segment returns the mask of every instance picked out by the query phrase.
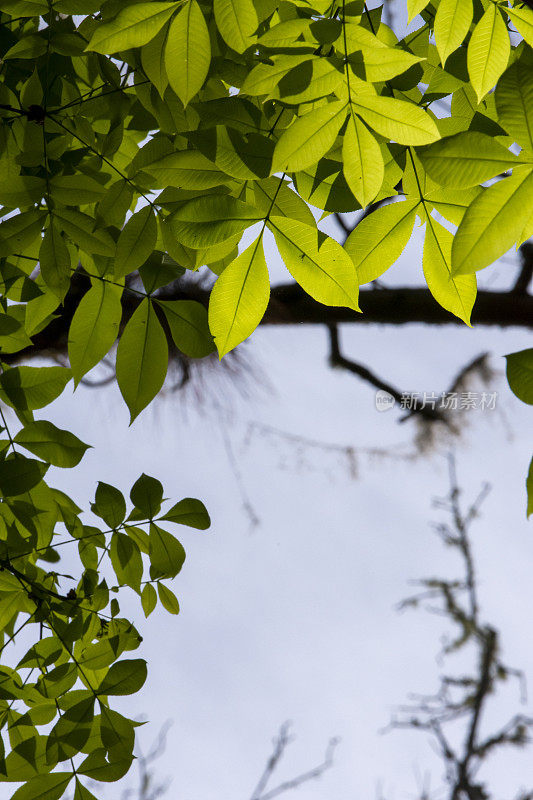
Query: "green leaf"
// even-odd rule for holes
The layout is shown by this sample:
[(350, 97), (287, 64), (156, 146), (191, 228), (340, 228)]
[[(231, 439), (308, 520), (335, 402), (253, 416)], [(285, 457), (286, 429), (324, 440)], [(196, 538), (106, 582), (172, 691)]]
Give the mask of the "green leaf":
[(105, 356), (115, 341), (117, 337), (122, 316), (122, 307), (121, 302), (122, 288), (113, 284), (95, 279), (94, 284), (83, 297), (76, 310), (69, 329), (68, 346), (68, 353), (76, 387), (84, 375), (100, 362)]
[(37, 775), (31, 778), (12, 795), (11, 800), (59, 800), (63, 795), (68, 785), (74, 776), (72, 772), (53, 772), (48, 774), (43, 774)]
[(300, 117), (282, 134), (275, 147), (272, 166), (272, 172), (289, 172), (303, 170), (318, 162), (331, 148), (346, 117), (346, 104), (343, 100), (325, 104), (325, 105)]
[(261, 234), (250, 246), (225, 268), (212, 289), (209, 304), (209, 324), (220, 358), (233, 349), (251, 334), (260, 322), (268, 305), (270, 293), (270, 285), (268, 271), (264, 255)]
[(152, 253), (155, 247), (157, 238), (157, 221), (152, 207), (148, 205), (132, 215), (121, 232), (117, 243), (116, 254), (114, 262), (114, 275), (118, 279), (138, 269)]
[(309, 226), (294, 220), (282, 217), (272, 217), (268, 224), (274, 235), (281, 256), (290, 273), (305, 291), (317, 301), (326, 305), (347, 307), (358, 311), (358, 282), (353, 262), (345, 250), (334, 240), (321, 234), (319, 240), (319, 232), (316, 227)]
[(387, 205), (377, 209), (362, 220), (347, 238), (344, 247), (351, 257), (357, 269), (357, 276), (360, 284), (368, 283), (378, 278), (400, 257), (411, 235), (415, 221), (418, 201), (413, 199)]
[(214, 0), (213, 6), (217, 28), (222, 37), (231, 48), (239, 53), (243, 53), (254, 42), (254, 34), (258, 26), (257, 14), (252, 0)]
[(46, 41), (44, 37), (38, 34), (29, 34), (19, 39), (3, 56), (3, 60), (14, 59), (35, 59), (43, 55), (46, 51)]
[(449, 55), (455, 51), (463, 42), (469, 30), (473, 17), (473, 7), (472, 0), (441, 0), (435, 16), (434, 29), (437, 49), (443, 67)]
[(381, 188), (384, 178), (384, 162), (379, 144), (363, 122), (355, 115), (349, 115), (347, 125), (344, 136), (342, 153), (344, 174), (349, 187), (363, 208), (370, 204), (375, 198)]
[(452, 264), (454, 274), (467, 274), (486, 267), (512, 247), (521, 233), (531, 213), (529, 204), (533, 191), (533, 171), (525, 168), (519, 168), (514, 171), (513, 176), (493, 184), (475, 199), (467, 210), (455, 236), (452, 251)]
[(149, 616), (155, 608), (157, 603), (157, 594), (151, 583), (146, 583), (142, 591), (141, 598), (141, 602), (143, 610), (145, 617)]
[(42, 479), (46, 473), (49, 465), (33, 459), (29, 459), (18, 454), (10, 454), (4, 461), (0, 462), (0, 492), (5, 497), (10, 497), (23, 494), (36, 486)]
[(533, 514), (533, 457), (529, 467), (528, 475), (526, 481), (527, 503), (526, 515), (529, 519), (529, 515)]
[(75, 791), (73, 800), (98, 800), (79, 780), (77, 776), (76, 778)]
[(145, 683), (147, 675), (147, 668), (146, 661), (142, 659), (133, 659), (131, 660), (123, 660), (111, 665), (105, 677), (96, 690), (96, 693), (102, 695), (128, 695), (133, 694), (139, 691)]
[(152, 303), (147, 299), (143, 299), (123, 331), (117, 350), (116, 372), (119, 388), (131, 415), (130, 424), (158, 393), (164, 382), (168, 365), (168, 349), (167, 340)]
[(183, 547), (179, 541), (171, 534), (151, 522), (149, 537), (150, 575), (152, 579), (175, 577), (182, 568), (185, 558), (185, 552)]
[(507, 364), (506, 369), (507, 378), (510, 387), (514, 394), (524, 403), (533, 404), (533, 348), (524, 350), (507, 355), (506, 360)]
[(477, 186), (487, 180), (498, 175), (512, 167), (523, 163), (520, 159), (493, 138), (483, 133), (467, 131), (440, 140), (426, 147), (420, 148), (417, 153), (424, 167), (432, 179), (438, 183), (447, 187), (466, 188)]
[(100, 200), (107, 189), (100, 183), (87, 175), (79, 174), (74, 175), (59, 175), (54, 177), (50, 182), (50, 190), (55, 201), (65, 205), (70, 205), (77, 206), (91, 204)]
[(47, 286), (59, 300), (63, 300), (70, 286), (71, 272), (71, 258), (67, 247), (52, 217), (50, 223), (45, 232), (39, 252), (39, 258), (41, 274)]
[(69, 468), (76, 466), (81, 460), (89, 446), (85, 444), (73, 434), (66, 430), (60, 429), (50, 422), (43, 420), (28, 423), (14, 438), (15, 442), (39, 457), (51, 464), (58, 467)]
[(164, 608), (171, 614), (178, 615), (180, 609), (178, 600), (172, 591), (162, 583), (158, 581), (157, 587), (160, 601)]
[(207, 511), (204, 505), (200, 500), (193, 498), (184, 498), (173, 506), (161, 519), (175, 523), (185, 525), (199, 529), (204, 530), (210, 527), (211, 522)]
[(199, 302), (190, 300), (162, 301), (158, 300), (158, 304), (163, 310), (174, 342), (177, 348), (191, 358), (202, 358), (213, 352), (214, 348), (213, 338), (209, 330), (207, 309)]
[(126, 534), (118, 532), (114, 532), (111, 539), (110, 552), (111, 562), (119, 584), (124, 584), (130, 586), (135, 591), (140, 594), (140, 585), (143, 573), (143, 566), (142, 557), (136, 544)]
[(441, 306), (461, 319), (471, 327), (470, 318), (476, 295), (476, 280), (475, 275), (464, 275), (452, 276), (451, 269), (451, 252), (454, 235), (428, 215), (423, 255), (423, 265), (424, 273), (428, 287), (435, 299)]
[(187, 0), (185, 5), (172, 21), (165, 47), (165, 66), (170, 85), (182, 102), (185, 107), (202, 87), (207, 76), (211, 60), (211, 48), (209, 34), (203, 13), (196, 0)]
[(54, 210), (55, 220), (68, 237), (85, 252), (91, 255), (113, 256), (115, 252), (115, 243), (109, 233), (104, 229), (95, 227), (95, 221), (92, 217), (74, 209), (62, 207)]
[(168, 34), (170, 25), (166, 24), (151, 41), (142, 47), (141, 52), (141, 61), (143, 70), (151, 82), (157, 89), (161, 98), (163, 98), (165, 91), (169, 84), (168, 78), (165, 65), (165, 52)]
[(33, 410), (43, 408), (57, 398), (62, 392), (72, 376), (71, 370), (63, 367), (32, 367), (22, 366), (5, 370), (0, 376), (0, 398), (8, 405), (20, 411)]
[(480, 102), (494, 86), (507, 66), (511, 49), (508, 31), (500, 10), (495, 3), (490, 2), (481, 19), (476, 26), (472, 35), (468, 46), (467, 63), (470, 80)]
[(265, 216), (286, 216), (300, 221), (308, 225), (315, 225), (315, 220), (309, 207), (296, 192), (289, 188), (285, 180), (281, 181), (276, 177), (271, 177), (264, 180), (256, 182), (254, 186), (254, 195), (256, 207)]
[(353, 110), (362, 117), (365, 122), (378, 133), (397, 143), (411, 146), (428, 144), (439, 139), (440, 135), (437, 127), (431, 116), (420, 108), (416, 104), (388, 97), (358, 94), (355, 101), (351, 101)]
[(496, 106), (498, 115), (498, 121), (518, 143), (528, 150), (531, 155), (533, 151), (533, 56), (531, 52), (524, 51), (522, 57), (509, 67), (504, 73), (498, 82), (495, 93)]
[(429, 0), (407, 0), (408, 20), (410, 22), (422, 11), (425, 9), (429, 2)]
[(147, 519), (152, 519), (160, 510), (163, 497), (163, 487), (160, 481), (143, 473), (134, 484), (130, 492), (130, 498), (135, 507), (141, 511), (145, 515)]
[(130, 5), (120, 11), (118, 15), (111, 21), (102, 23), (97, 27), (86, 49), (102, 53), (114, 53), (135, 47), (139, 47), (147, 43), (154, 37), (180, 5), (180, 3), (156, 2), (146, 2)]
[(183, 245), (194, 249), (198, 249), (211, 246), (227, 240), (240, 233), (250, 225), (262, 219), (254, 207), (230, 196), (210, 195), (194, 199), (186, 203), (175, 213), (171, 219), (172, 230)]
[(168, 154), (146, 166), (142, 171), (148, 173), (154, 180), (154, 187), (164, 187), (173, 186), (184, 189), (206, 190), (226, 183), (232, 179), (223, 172), (211, 161), (200, 152), (193, 150), (187, 150)]
[(533, 46), (533, 13), (530, 7), (505, 7), (505, 11), (509, 16), (513, 24), (531, 48)]
[(114, 529), (124, 521), (126, 514), (126, 503), (124, 497), (120, 491), (111, 485), (104, 482), (99, 481), (95, 495), (95, 501), (91, 506), (91, 510), (102, 519), (109, 527)]

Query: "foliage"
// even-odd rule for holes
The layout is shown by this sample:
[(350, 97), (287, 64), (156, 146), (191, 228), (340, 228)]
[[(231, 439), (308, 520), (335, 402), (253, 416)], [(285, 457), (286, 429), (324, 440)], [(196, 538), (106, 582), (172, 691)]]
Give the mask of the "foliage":
[[(221, 358), (253, 332), (268, 305), (269, 282), (264, 240), (271, 235), (285, 264), (304, 291), (323, 304), (358, 309), (358, 286), (378, 278), (404, 250), (417, 219), (426, 228), (423, 273), (436, 302), (468, 324), (476, 293), (476, 273), (532, 234), (533, 148), (533, 12), (522, 4), (488, 0), (407, 0), (408, 11), (418, 26), (400, 41), (381, 19), (381, 8), (368, 10), (361, 0), (179, 0), (175, 2), (115, 0), (2, 0), (0, 7), (0, 193), (1, 349), (0, 400), (13, 409), (21, 428), (11, 433), (4, 417), (0, 467), (0, 618), (5, 650), (23, 628), (31, 630), (35, 644), (12, 666), (1, 666), (1, 725), (10, 753), (0, 758), (0, 780), (24, 783), (14, 798), (59, 798), (74, 782), (77, 800), (91, 797), (80, 776), (114, 782), (131, 764), (135, 724), (110, 708), (108, 697), (137, 692), (146, 677), (145, 661), (121, 657), (140, 643), (139, 633), (120, 614), (118, 597), (110, 598), (106, 573), (138, 594), (147, 617), (159, 601), (172, 614), (180, 607), (166, 581), (179, 573), (185, 554), (177, 539), (158, 524), (162, 521), (206, 528), (210, 521), (201, 502), (187, 498), (159, 517), (164, 488), (155, 478), (142, 475), (131, 490), (132, 512), (118, 489), (100, 482), (91, 510), (100, 523), (82, 521), (80, 507), (44, 481), (48, 467), (74, 468), (89, 445), (33, 414), (57, 398), (72, 379), (76, 387), (119, 341), (116, 353), (117, 381), (133, 421), (161, 390), (167, 371), (169, 345), (197, 359), (217, 349)], [(76, 306), (68, 338), (69, 367), (28, 367), (23, 362), (32, 342), (71, 298), (74, 277), (82, 272), (91, 285)], [(165, 300), (164, 289), (186, 272), (207, 265), (217, 277), (208, 311), (194, 300)], [(327, 214), (365, 208), (369, 213), (343, 246), (318, 228), (308, 203)], [(81, 566), (76, 588), (62, 594), (58, 545), (77, 542)], [(142, 301), (129, 313), (126, 299), (133, 294)]]

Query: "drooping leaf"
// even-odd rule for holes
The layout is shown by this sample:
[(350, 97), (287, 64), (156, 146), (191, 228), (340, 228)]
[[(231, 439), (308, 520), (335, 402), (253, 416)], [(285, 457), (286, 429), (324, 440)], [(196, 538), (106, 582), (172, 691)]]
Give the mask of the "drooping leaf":
[(179, 603), (174, 593), (165, 585), (161, 582), (158, 582), (157, 587), (159, 598), (164, 608), (170, 613), (175, 615), (179, 614), (180, 609), (179, 607)]
[(175, 577), (182, 568), (185, 558), (185, 552), (183, 547), (179, 541), (171, 534), (154, 523), (151, 523), (149, 537), (150, 575), (152, 579)]
[(220, 358), (250, 336), (260, 322), (267, 307), (270, 294), (270, 282), (262, 242), (261, 234), (250, 246), (225, 268), (212, 289), (209, 306), (209, 327), (213, 336)]
[(384, 162), (379, 144), (362, 121), (355, 115), (349, 115), (343, 141), (343, 169), (348, 185), (363, 208), (373, 201), (381, 188), (384, 178)]
[(468, 47), (468, 71), (470, 80), (480, 103), (490, 89), (492, 89), (507, 66), (511, 49), (508, 31), (500, 10), (497, 4), (490, 2), (481, 19), (477, 24), (471, 37)]
[(42, 276), (47, 286), (59, 300), (63, 300), (70, 286), (71, 272), (71, 258), (67, 247), (55, 222), (53, 216), (45, 232), (39, 252), (39, 261)]
[(202, 358), (213, 352), (214, 348), (213, 338), (209, 330), (207, 309), (199, 302), (192, 300), (183, 300), (167, 301), (157, 300), (158, 305), (163, 309), (174, 343), (179, 350), (192, 358)]
[(130, 218), (121, 232), (117, 244), (116, 255), (114, 261), (114, 275), (118, 279), (139, 268), (154, 250), (157, 238), (157, 224), (155, 215), (152, 207), (147, 205), (137, 212)]
[(95, 280), (90, 290), (85, 294), (76, 310), (69, 329), (68, 352), (75, 384), (77, 386), (83, 376), (101, 361), (105, 356), (117, 338), (122, 314), (121, 296), (122, 292), (121, 287), (108, 282)]
[(163, 385), (168, 367), (168, 347), (166, 337), (151, 301), (145, 298), (141, 303), (127, 324), (121, 337), (117, 351), (116, 372), (118, 385), (131, 415), (130, 424), (147, 405), (152, 401)]
[(423, 255), (423, 269), (428, 287), (437, 302), (443, 307), (470, 325), (470, 318), (476, 295), (476, 280), (475, 275), (461, 275), (453, 276), (451, 270), (451, 255), (453, 236), (450, 232), (430, 216), (428, 216)]

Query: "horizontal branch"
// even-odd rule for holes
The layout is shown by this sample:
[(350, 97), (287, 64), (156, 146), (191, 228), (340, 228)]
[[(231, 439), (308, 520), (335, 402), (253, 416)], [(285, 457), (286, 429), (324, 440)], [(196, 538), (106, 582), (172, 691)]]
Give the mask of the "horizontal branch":
[[(416, 323), (432, 325), (465, 325), (459, 319), (439, 306), (427, 289), (406, 287), (362, 289), (359, 294), (362, 314), (346, 308), (324, 306), (309, 296), (295, 283), (273, 286), (269, 304), (261, 325), (287, 325), (320, 324), (330, 326), (338, 324), (382, 324), (394, 326)], [(78, 273), (65, 300), (55, 319), (43, 330), (32, 339), (32, 345), (13, 355), (3, 354), (2, 361), (14, 363), (41, 356), (52, 357), (66, 352), (68, 331), (72, 317), (83, 296), (90, 286), (89, 281), (82, 273)], [(505, 292), (479, 291), (472, 316), (472, 325), (533, 328), (533, 295), (512, 290)], [(184, 284), (177, 282), (175, 286), (166, 287), (160, 296), (167, 300), (193, 299), (207, 306), (209, 301), (210, 289), (200, 284), (188, 282)], [(123, 325), (131, 316), (143, 298), (137, 294), (126, 292), (123, 297)]]
[[(350, 309), (326, 307), (309, 297), (298, 285), (292, 283), (274, 287), (271, 294), (271, 300), (261, 324), (336, 324), (341, 323), (403, 325), (413, 323), (436, 325), (456, 324), (465, 325), (459, 319), (442, 308), (435, 300), (427, 289), (404, 287), (389, 289), (361, 289), (360, 294), (360, 306), (363, 314)], [(533, 295), (510, 292), (479, 291), (472, 315), (472, 325), (533, 328)]]

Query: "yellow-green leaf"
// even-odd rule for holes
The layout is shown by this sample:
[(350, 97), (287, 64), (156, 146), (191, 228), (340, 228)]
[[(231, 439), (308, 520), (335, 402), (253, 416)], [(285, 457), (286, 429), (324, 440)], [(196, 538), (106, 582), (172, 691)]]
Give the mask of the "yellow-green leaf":
[(495, 3), (490, 2), (487, 9), (476, 26), (470, 40), (467, 55), (467, 63), (470, 80), (480, 102), (495, 85), (507, 66), (510, 53), (510, 43), (508, 31), (500, 10)]
[(306, 169), (320, 160), (333, 145), (342, 124), (346, 116), (346, 103), (342, 101), (335, 101), (310, 112), (299, 118), (285, 131), (277, 142), (273, 157), (272, 172), (291, 172)]
[(347, 307), (359, 311), (358, 302), (358, 283), (353, 261), (339, 243), (329, 237), (320, 236), (317, 228), (289, 218), (272, 216), (268, 224), (274, 235), (281, 257), (292, 276), (309, 295), (324, 305)]
[(389, 97), (358, 94), (352, 104), (354, 111), (361, 116), (366, 123), (377, 132), (389, 139), (398, 143), (412, 146), (428, 144), (440, 138), (438, 128), (430, 115), (415, 104)]
[(97, 27), (86, 49), (104, 54), (117, 52), (144, 45), (154, 37), (180, 5), (180, 3), (156, 2), (145, 2), (129, 5), (125, 8), (111, 21), (102, 23)]
[(467, 210), (455, 236), (452, 251), (452, 264), (454, 274), (467, 274), (481, 269), (491, 264), (515, 244), (531, 214), (531, 198), (533, 194), (533, 170), (521, 166), (515, 170), (512, 177), (504, 179), (492, 185), (476, 198)]
[(211, 48), (209, 34), (203, 13), (196, 0), (189, 0), (173, 20), (171, 24), (165, 46), (165, 63), (166, 71), (170, 85), (185, 106), (200, 90), (207, 76), (211, 60)]
[(220, 358), (250, 336), (260, 322), (268, 304), (270, 289), (269, 277), (262, 244), (262, 234), (248, 248), (226, 267), (212, 289), (209, 305), (209, 324)]
[(472, 0), (441, 0), (435, 16), (434, 29), (437, 48), (442, 65), (444, 66), (448, 56), (462, 44), (469, 30), (473, 17), (473, 5)]
[(461, 319), (470, 327), (470, 318), (477, 291), (475, 275), (462, 275), (452, 276), (451, 269), (451, 255), (453, 236), (448, 230), (430, 216), (428, 216), (423, 254), (423, 266), (424, 274), (429, 289), (436, 301), (444, 308)]
[(252, 0), (214, 0), (213, 6), (216, 24), (219, 32), (224, 40), (231, 48), (239, 53), (243, 53), (254, 42), (254, 34), (258, 26), (257, 14)]
[(380, 207), (361, 221), (348, 237), (345, 243), (345, 248), (351, 257), (355, 265), (359, 283), (363, 284), (373, 281), (386, 271), (400, 256), (410, 238), (416, 217), (416, 209), (419, 201), (414, 199), (394, 203)]
[(344, 135), (342, 155), (344, 174), (349, 187), (363, 208), (373, 201), (381, 188), (384, 177), (384, 162), (379, 144), (363, 122), (355, 115), (350, 115)]

